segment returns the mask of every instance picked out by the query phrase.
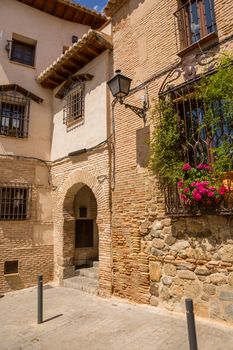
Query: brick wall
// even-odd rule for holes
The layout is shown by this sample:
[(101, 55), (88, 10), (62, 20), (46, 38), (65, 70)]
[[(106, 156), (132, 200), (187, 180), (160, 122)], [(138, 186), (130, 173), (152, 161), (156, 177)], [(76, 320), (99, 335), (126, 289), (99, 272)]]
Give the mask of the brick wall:
[[(37, 284), (37, 275), (42, 272), (45, 282), (53, 280), (53, 245), (52, 230), (51, 203), (49, 203), (50, 191), (50, 186), (48, 183), (48, 171), (46, 167), (39, 162), (28, 160), (16, 160), (15, 158), (3, 157), (0, 164), (1, 183), (27, 183), (32, 185), (30, 218), (29, 220), (15, 221), (12, 220), (0, 221), (0, 291), (4, 292), (31, 286)], [(19, 269), (18, 275), (4, 275), (4, 267), (5, 261), (12, 261), (18, 259)]]
[(88, 186), (94, 194), (97, 204), (97, 215), (96, 222), (98, 226), (99, 240), (99, 277), (100, 295), (111, 295), (112, 281), (111, 232), (110, 227), (110, 187), (109, 164), (109, 148), (106, 146), (101, 149), (91, 152), (58, 161), (53, 164), (52, 173), (53, 183), (57, 189), (52, 193), (53, 203), (54, 237), (55, 279), (61, 283), (64, 278), (71, 277), (74, 273), (74, 263), (75, 253), (74, 240), (75, 224), (74, 201), (77, 194), (84, 185)]
[[(139, 161), (140, 141), (137, 137), (137, 130), (143, 127), (142, 122), (134, 113), (117, 104), (114, 110), (116, 137), (115, 152), (116, 150), (115, 188), (113, 195), (112, 240), (113, 262), (113, 291), (115, 295), (141, 302), (164, 306), (172, 310), (183, 310), (184, 298), (190, 296), (194, 298), (196, 309), (199, 315), (233, 321), (232, 298), (233, 294), (232, 281), (232, 259), (228, 260), (232, 252), (232, 222), (230, 218), (204, 217), (198, 220), (194, 218), (172, 220), (165, 215), (164, 198), (157, 181), (147, 168), (142, 166)], [(151, 107), (158, 96), (159, 90), (167, 74), (181, 59), (177, 56), (179, 41), (175, 34), (173, 13), (178, 9), (176, 1), (168, 1), (130, 0), (113, 15), (114, 70), (119, 69), (133, 79), (132, 88), (147, 80)], [(233, 13), (233, 2), (215, 1), (215, 11), (217, 23), (219, 45), (215, 46), (215, 52), (226, 50), (233, 51), (233, 45), (230, 37), (233, 33), (230, 18)], [(142, 88), (131, 95), (126, 102), (140, 106), (140, 100), (144, 92)], [(204, 44), (204, 48), (217, 43), (212, 41)], [(175, 248), (183, 244), (180, 252)], [(199, 52), (199, 47), (192, 52)]]

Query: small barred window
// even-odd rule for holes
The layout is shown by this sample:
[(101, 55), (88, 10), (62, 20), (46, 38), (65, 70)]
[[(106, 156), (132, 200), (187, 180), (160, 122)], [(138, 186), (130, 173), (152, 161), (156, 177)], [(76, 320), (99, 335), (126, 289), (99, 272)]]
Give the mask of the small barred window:
[(0, 135), (10, 136), (23, 138), (28, 136), (29, 109), (30, 105), (30, 99), (24, 97), (20, 94), (15, 91), (10, 92), (0, 92)]
[(84, 116), (84, 84), (79, 83), (72, 86), (72, 87), (65, 96), (64, 98), (63, 115), (63, 121), (67, 126), (71, 125), (76, 122), (82, 120)]
[(29, 184), (24, 184), (21, 183), (17, 184), (0, 184), (0, 220), (24, 220), (29, 219), (30, 215), (30, 208), (31, 188)]

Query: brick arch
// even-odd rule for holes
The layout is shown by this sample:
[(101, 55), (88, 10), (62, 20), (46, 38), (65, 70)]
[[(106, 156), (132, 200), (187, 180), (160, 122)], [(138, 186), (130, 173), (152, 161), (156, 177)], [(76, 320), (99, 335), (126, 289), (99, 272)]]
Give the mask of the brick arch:
[[(100, 277), (100, 288), (102, 288), (102, 295), (110, 294), (111, 286), (111, 258), (110, 223), (109, 196), (109, 187), (105, 185), (105, 187), (100, 183), (97, 178), (88, 172), (83, 170), (76, 170), (68, 175), (63, 184), (59, 188), (57, 192), (57, 198), (56, 209), (54, 233), (55, 249), (55, 277), (62, 283), (63, 278), (71, 277), (74, 273), (73, 257), (74, 255), (74, 243), (73, 239), (74, 225), (74, 219), (73, 205), (75, 196), (80, 189), (85, 185), (89, 187), (94, 194), (97, 204), (97, 217), (96, 222), (98, 226), (99, 236)], [(105, 272), (101, 275), (101, 269)]]

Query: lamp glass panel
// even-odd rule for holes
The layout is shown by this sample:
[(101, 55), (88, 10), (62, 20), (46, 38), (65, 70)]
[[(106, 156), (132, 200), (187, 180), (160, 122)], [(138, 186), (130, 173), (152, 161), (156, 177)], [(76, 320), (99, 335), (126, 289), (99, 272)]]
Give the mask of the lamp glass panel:
[(123, 96), (128, 95), (130, 88), (131, 83), (131, 79), (128, 78), (123, 76), (120, 76), (120, 91)]
[(114, 76), (108, 83), (109, 89), (110, 87), (111, 92), (114, 97), (117, 97), (120, 90), (119, 76), (117, 75), (118, 76)]

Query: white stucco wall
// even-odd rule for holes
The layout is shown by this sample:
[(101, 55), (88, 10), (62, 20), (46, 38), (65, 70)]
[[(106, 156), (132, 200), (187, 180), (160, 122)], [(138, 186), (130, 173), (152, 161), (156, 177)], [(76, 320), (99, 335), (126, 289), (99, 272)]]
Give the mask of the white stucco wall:
[[(52, 91), (42, 88), (36, 81), (37, 75), (42, 71), (61, 55), (63, 50), (63, 46), (67, 46), (71, 45), (71, 36), (76, 35), (80, 38), (84, 33), (88, 31), (89, 27), (87, 26), (66, 21), (50, 15), (19, 2), (15, 0), (0, 0), (0, 85), (5, 84), (15, 83), (44, 99), (43, 103), (40, 105), (31, 100), (31, 105), (29, 127), (29, 134), (28, 138), (22, 139), (17, 139), (13, 137), (8, 137), (0, 135), (0, 153), (8, 153), (12, 154), (37, 157), (48, 160), (50, 159), (52, 128), (52, 118), (53, 114), (52, 109)], [(37, 41), (36, 47), (35, 68), (24, 66), (20, 64), (10, 62), (5, 47), (7, 40), (11, 40), (13, 33), (27, 37)]]
[(84, 122), (68, 131), (66, 126), (63, 122), (62, 100), (54, 98), (54, 121), (52, 143), (51, 159), (54, 160), (68, 155), (68, 153), (85, 148), (89, 148), (94, 146), (103, 141), (107, 138), (108, 101), (107, 103), (108, 94), (106, 82), (109, 78), (109, 58), (110, 54), (107, 50), (83, 68), (77, 73), (88, 73), (94, 76), (92, 80), (85, 82), (85, 103)]

